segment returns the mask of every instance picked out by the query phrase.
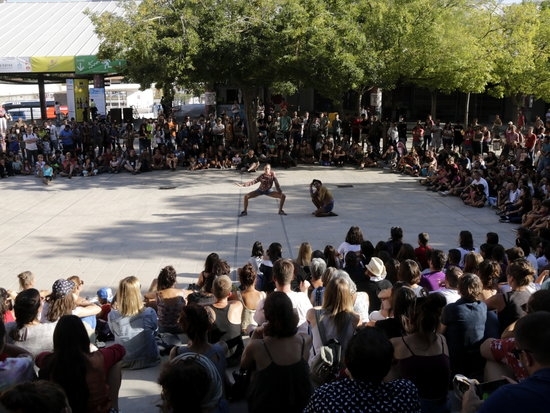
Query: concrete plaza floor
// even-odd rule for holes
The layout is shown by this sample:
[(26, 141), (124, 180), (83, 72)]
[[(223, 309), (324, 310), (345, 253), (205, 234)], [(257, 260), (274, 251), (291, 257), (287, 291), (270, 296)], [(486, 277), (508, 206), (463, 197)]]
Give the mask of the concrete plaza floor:
[[(233, 184), (255, 178), (257, 174), (242, 174), (234, 170), (155, 172), (135, 176), (125, 173), (92, 177), (58, 178), (48, 187), (35, 177), (11, 177), (0, 181), (0, 287), (18, 290), (16, 274), (29, 269), (36, 275), (38, 289), (49, 289), (55, 279), (78, 275), (84, 280), (84, 294), (92, 298), (99, 287), (109, 286), (115, 290), (119, 279), (134, 274), (141, 280), (144, 293), (162, 266), (173, 265), (178, 272), (179, 286), (185, 287), (196, 279), (208, 254), (215, 251), (235, 269), (248, 261), (253, 242), (260, 240), (266, 249), (271, 242), (281, 242), (284, 257), (295, 257), (301, 243), (308, 240), (314, 249), (323, 249), (328, 243), (336, 247), (343, 241), (350, 226), (358, 225), (370, 241), (388, 240), (391, 226), (403, 227), (404, 241), (416, 246), (418, 232), (429, 232), (432, 247), (446, 250), (456, 247), (460, 229), (473, 232), (476, 247), (484, 242), (486, 232), (498, 232), (505, 248), (513, 245), (515, 236), (512, 225), (499, 223), (492, 209), (466, 207), (455, 197), (443, 197), (427, 191), (412, 178), (377, 169), (329, 168), (317, 166), (301, 167), (276, 171), (287, 200), (284, 208), (288, 216), (278, 216), (278, 200), (266, 197), (251, 199), (247, 217), (239, 217), (243, 194), (255, 188), (239, 188)], [(121, 411), (134, 413), (155, 411), (160, 392), (156, 380), (159, 368), (124, 372), (120, 400)], [(309, 184), (313, 178), (320, 179), (334, 194), (337, 217), (317, 218), (310, 215), (314, 208), (309, 196)]]

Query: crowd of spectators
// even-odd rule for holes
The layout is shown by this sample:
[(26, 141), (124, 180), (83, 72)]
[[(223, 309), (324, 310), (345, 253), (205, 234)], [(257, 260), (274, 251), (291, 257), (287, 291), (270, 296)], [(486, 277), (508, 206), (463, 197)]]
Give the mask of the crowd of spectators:
[[(284, 107), (277, 111), (272, 107), (262, 107), (256, 121), (257, 137), (251, 138), (245, 121), (236, 113), (183, 118), (181, 122), (161, 113), (158, 118), (118, 123), (108, 117), (78, 123), (73, 120), (26, 123), (20, 119), (10, 125), (0, 141), (0, 173), (1, 177), (22, 174), (46, 177), (45, 184), (57, 176), (92, 176), (102, 173), (129, 172), (135, 174), (158, 170), (242, 169), (244, 156), (252, 150), (257, 161), (269, 163), (275, 167), (291, 167), (300, 164), (340, 167), (346, 165), (360, 168), (379, 167), (426, 178), (430, 188), (446, 193), (459, 193), (471, 204), (481, 205), (483, 201), (497, 196), (504, 183), (513, 180), (517, 182), (526, 175), (535, 186), (545, 176), (550, 162), (550, 145), (544, 137), (550, 134), (539, 116), (531, 127), (521, 121), (521, 128), (511, 123), (505, 128), (497, 114), (492, 126), (478, 124), (476, 120), (465, 128), (460, 124), (443, 123), (428, 116), (424, 122), (418, 121), (411, 129), (402, 117), (399, 122), (382, 121), (376, 116), (366, 112), (358, 116), (320, 113), (316, 114), (291, 112)], [(464, 191), (469, 186), (472, 170), (480, 170), (490, 185), (484, 190), (486, 199), (474, 188)], [(503, 147), (499, 157), (492, 149), (501, 143)]]
[[(303, 163), (331, 166), (380, 167), (418, 177), (428, 190), (460, 197), (467, 206), (493, 206), (500, 221), (518, 223), (516, 245), (503, 247), (494, 231), (476, 248), (471, 233), (461, 230), (457, 247), (445, 252), (431, 248), (429, 233), (420, 233), (411, 245), (400, 227), (391, 227), (389, 240), (367, 240), (359, 227), (351, 227), (339, 247), (302, 244), (295, 261), (274, 241), (264, 253), (262, 243), (255, 242), (249, 262), (235, 270), (240, 282), (233, 286), (230, 266), (216, 253), (209, 254), (195, 285), (177, 286), (177, 270), (167, 265), (144, 293), (138, 278), (132, 275), (98, 291), (97, 298), (89, 300), (79, 296), (84, 282), (77, 277), (57, 280), (47, 291), (37, 291), (32, 272), (19, 274), (21, 292), (0, 291), (4, 324), (0, 322), (0, 344), (4, 342), (0, 401), (18, 412), (16, 392), (24, 392), (39, 368), (38, 378), (58, 384), (73, 411), (117, 412), (121, 369), (150, 368), (165, 359), (159, 378), (165, 411), (228, 411), (228, 400), (237, 399), (236, 384), (227, 377), (227, 368), (241, 366), (244, 377), (251, 375), (248, 397), (250, 411), (376, 411), (447, 412), (453, 408), (453, 375), (458, 374), (484, 382), (503, 372), (521, 383), (512, 386), (542, 388), (550, 375), (550, 320), (533, 314), (550, 311), (550, 197), (550, 129), (538, 118), (533, 127), (511, 123), (504, 129), (498, 116), (491, 128), (474, 123), (465, 129), (458, 125), (442, 125), (430, 117), (414, 125), (412, 147), (408, 149), (405, 122), (385, 125), (374, 116), (342, 120), (325, 116), (290, 116), (285, 111), (258, 115), (258, 146), (249, 148), (245, 126), (233, 117), (187, 120), (179, 126), (172, 118), (144, 122), (136, 132), (132, 124), (121, 127), (109, 122), (65, 123), (59, 129), (46, 121), (43, 128), (16, 123), (8, 133), (0, 170), (5, 176), (19, 172), (38, 175), (48, 184), (53, 177), (126, 172), (136, 174), (155, 169), (233, 168), (243, 172), (256, 170), (262, 161), (285, 167)], [(309, 371), (328, 340), (337, 339), (342, 351), (333, 380), (323, 384), (312, 380)], [(514, 406), (521, 405), (522, 393), (508, 387), (482, 401), (470, 392), (465, 395), (463, 411), (506, 411), (506, 394), (515, 393)], [(549, 391), (529, 396), (530, 405), (547, 406)], [(499, 156), (492, 149), (502, 143)]]
[[(216, 253), (209, 254), (195, 284), (178, 287), (176, 270), (170, 266), (163, 268), (145, 293), (135, 275), (123, 278), (117, 286), (104, 286), (92, 300), (80, 296), (85, 281), (76, 276), (58, 280), (45, 292), (34, 288), (39, 280), (29, 271), (19, 274), (20, 292), (0, 291), (3, 321), (0, 325), (0, 342), (5, 343), (1, 373), (0, 401), (35, 378), (35, 364), (40, 378), (60, 385), (73, 411), (117, 412), (122, 369), (140, 369), (158, 365), (164, 359), (159, 379), (164, 408), (175, 412), (191, 410), (226, 412), (230, 401), (238, 399), (237, 384), (227, 375), (231, 368), (250, 378), (248, 401), (249, 411), (385, 411), (383, 405), (409, 412), (447, 412), (455, 403), (452, 378), (456, 373), (483, 382), (504, 371), (516, 380), (533, 380), (547, 371), (532, 368), (516, 351), (515, 340), (527, 340), (514, 335), (526, 314), (550, 310), (549, 248), (532, 253), (530, 247), (541, 240), (537, 234), (525, 229), (518, 231), (515, 247), (503, 248), (496, 233), (489, 233), (476, 249), (470, 232), (461, 230), (457, 247), (445, 252), (431, 247), (429, 233), (419, 233), (412, 246), (400, 227), (391, 228), (389, 240), (369, 241), (359, 227), (353, 226), (338, 247), (301, 243), (296, 259), (289, 259), (279, 243), (274, 242), (264, 251), (261, 241), (253, 244), (250, 260), (235, 271), (239, 281), (231, 282), (232, 271), (227, 262)], [(343, 356), (335, 361), (333, 376), (325, 382), (316, 381), (309, 374), (323, 348), (332, 339), (337, 339)], [(466, 408), (479, 407), (481, 401), (471, 394), (465, 397)], [(532, 354), (544, 362), (544, 354)]]

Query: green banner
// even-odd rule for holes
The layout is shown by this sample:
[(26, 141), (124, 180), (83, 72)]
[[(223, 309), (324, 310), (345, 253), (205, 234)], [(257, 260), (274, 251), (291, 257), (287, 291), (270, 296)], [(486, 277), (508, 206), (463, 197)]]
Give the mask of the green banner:
[(75, 74), (96, 74), (119, 73), (126, 65), (126, 61), (121, 59), (111, 60), (99, 60), (95, 55), (88, 56), (75, 56)]

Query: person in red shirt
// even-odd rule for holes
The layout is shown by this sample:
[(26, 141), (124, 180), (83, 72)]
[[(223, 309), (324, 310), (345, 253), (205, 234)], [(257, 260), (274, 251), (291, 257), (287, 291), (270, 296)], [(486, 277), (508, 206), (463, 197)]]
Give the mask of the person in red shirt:
[(429, 267), (428, 261), (429, 253), (432, 249), (428, 244), (429, 240), (429, 234), (424, 232), (418, 235), (418, 247), (414, 250), (417, 260), (420, 265), (422, 270), (423, 270)]
[(524, 137), (524, 145), (527, 150), (528, 156), (531, 162), (531, 164), (533, 164), (534, 158), (534, 150), (536, 145), (537, 139), (537, 137), (534, 132), (533, 126), (529, 127), (527, 132)]

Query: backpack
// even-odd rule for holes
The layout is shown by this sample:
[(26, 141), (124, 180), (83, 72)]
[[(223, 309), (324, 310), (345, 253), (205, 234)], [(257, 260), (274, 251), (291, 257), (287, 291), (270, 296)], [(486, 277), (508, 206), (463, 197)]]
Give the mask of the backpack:
[(320, 320), (320, 314), (321, 310), (315, 310), (315, 316), (321, 339), (323, 345), (320, 348), (318, 353), (313, 358), (310, 364), (310, 377), (315, 387), (335, 380), (338, 376), (342, 362), (342, 347), (339, 341), (335, 339), (326, 340), (324, 328)]

